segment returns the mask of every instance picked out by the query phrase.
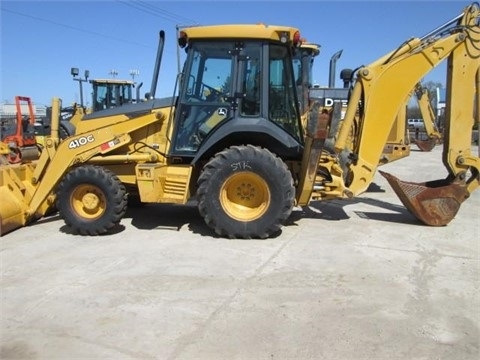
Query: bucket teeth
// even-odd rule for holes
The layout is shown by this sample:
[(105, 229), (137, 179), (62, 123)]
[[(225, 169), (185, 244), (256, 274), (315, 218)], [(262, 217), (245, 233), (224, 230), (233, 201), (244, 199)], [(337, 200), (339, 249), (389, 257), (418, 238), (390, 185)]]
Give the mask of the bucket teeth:
[(454, 218), (458, 211), (462, 202), (468, 197), (467, 189), (465, 184), (454, 182), (447, 179), (420, 183), (409, 182), (403, 181), (388, 173), (379, 170), (380, 174), (385, 177), (406, 208), (423, 223), (433, 226), (442, 226), (446, 225)]

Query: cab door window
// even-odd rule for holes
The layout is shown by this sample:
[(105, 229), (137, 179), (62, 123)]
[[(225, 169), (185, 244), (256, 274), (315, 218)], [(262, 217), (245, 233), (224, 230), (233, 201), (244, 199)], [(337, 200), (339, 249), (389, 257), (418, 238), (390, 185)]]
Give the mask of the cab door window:
[(227, 117), (230, 111), (231, 105), (227, 100), (231, 92), (232, 55), (231, 50), (233, 46), (231, 42), (219, 43), (212, 44), (207, 42), (200, 42), (193, 45), (186, 68), (185, 89), (179, 105), (180, 116), (177, 128), (174, 151), (192, 153), (196, 151), (203, 140), (211, 130)]

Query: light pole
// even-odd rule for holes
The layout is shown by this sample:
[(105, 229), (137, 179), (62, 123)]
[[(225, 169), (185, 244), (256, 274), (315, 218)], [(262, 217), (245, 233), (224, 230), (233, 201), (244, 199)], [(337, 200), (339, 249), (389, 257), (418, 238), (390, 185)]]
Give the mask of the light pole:
[(84, 75), (84, 79), (76, 77), (79, 75), (79, 69), (77, 68), (71, 68), (71, 75), (73, 76), (73, 80), (79, 82), (80, 92), (80, 102), (82, 107), (84, 107), (83, 100), (83, 88), (82, 83), (88, 81), (89, 74), (89, 70), (85, 70)]
[(129, 73), (131, 76), (133, 81), (135, 81), (135, 76), (138, 76), (140, 73), (141, 72), (137, 69), (131, 69), (129, 72)]

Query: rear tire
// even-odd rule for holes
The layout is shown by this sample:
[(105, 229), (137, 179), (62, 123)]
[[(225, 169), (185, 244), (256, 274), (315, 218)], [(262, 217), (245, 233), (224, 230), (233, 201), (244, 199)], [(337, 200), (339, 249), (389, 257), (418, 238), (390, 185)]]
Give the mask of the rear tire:
[(56, 205), (60, 215), (68, 226), (74, 231), (83, 235), (99, 235), (107, 232), (118, 225), (126, 211), (127, 203), (127, 194), (124, 186), (113, 172), (98, 166), (86, 165), (75, 168), (66, 174), (57, 189), (57, 200)]
[(206, 164), (198, 180), (198, 208), (207, 225), (213, 229), (218, 235), (233, 238), (266, 238), (278, 232), (286, 219), (290, 216), (294, 203), (295, 191), (291, 174), (284, 162), (279, 158), (266, 149), (248, 146), (233, 146), (219, 153)]

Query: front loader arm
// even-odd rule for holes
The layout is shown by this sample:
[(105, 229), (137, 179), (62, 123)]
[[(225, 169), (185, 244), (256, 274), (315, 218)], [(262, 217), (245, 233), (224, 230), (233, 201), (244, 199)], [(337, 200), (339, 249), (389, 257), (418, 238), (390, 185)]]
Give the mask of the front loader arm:
[[(405, 205), (418, 217), (427, 224), (442, 225), (451, 220), (457, 211), (460, 204), (479, 184), (479, 158), (472, 155), (470, 150), (473, 121), (473, 106), (475, 94), (475, 80), (479, 70), (480, 60), (480, 30), (479, 23), (480, 11), (478, 3), (474, 3), (466, 8), (464, 13), (422, 39), (413, 39), (407, 42), (399, 49), (390, 53), (373, 63), (358, 70), (356, 80), (342, 126), (335, 144), (336, 153), (348, 151), (347, 140), (353, 131), (354, 146), (348, 155), (348, 164), (341, 164), (348, 169), (344, 177), (345, 184), (354, 196), (364, 192), (371, 183), (390, 130), (401, 107), (405, 104), (416, 85), (423, 77), (441, 62), (448, 58), (446, 127), (443, 156), (443, 162), (449, 173), (448, 183), (423, 184), (425, 188), (447, 186), (455, 181), (455, 201), (444, 206), (452, 208), (448, 215), (438, 214), (444, 212), (438, 205), (438, 199), (422, 200), (423, 204), (412, 204), (412, 190), (399, 185), (398, 179), (386, 176)], [(442, 188), (441, 196), (438, 192), (429, 195), (446, 197), (449, 190)], [(473, 175), (466, 180), (467, 169)], [(423, 213), (436, 213), (424, 217)]]
[[(126, 119), (92, 131), (70, 137), (64, 141), (57, 145), (55, 141), (51, 142), (49, 147), (41, 155), (32, 180), (36, 188), (29, 202), (27, 217), (33, 216), (41, 205), (54, 190), (56, 186), (65, 174), (71, 167), (88, 161), (99, 156), (109, 156), (109, 154), (117, 149), (130, 143), (131, 139), (130, 134), (135, 131), (158, 121), (157, 114), (148, 114), (137, 118), (133, 121)], [(142, 161), (154, 161), (159, 154), (144, 154)]]

